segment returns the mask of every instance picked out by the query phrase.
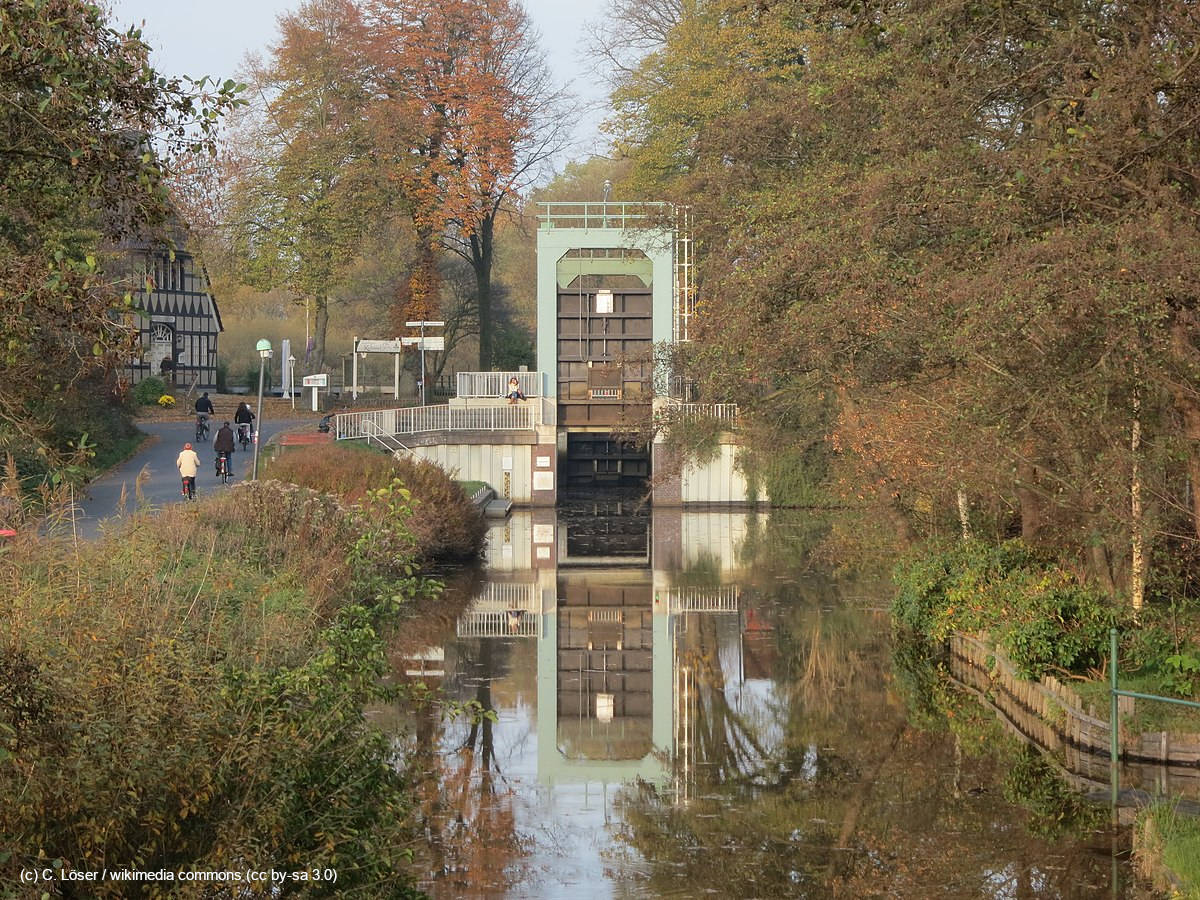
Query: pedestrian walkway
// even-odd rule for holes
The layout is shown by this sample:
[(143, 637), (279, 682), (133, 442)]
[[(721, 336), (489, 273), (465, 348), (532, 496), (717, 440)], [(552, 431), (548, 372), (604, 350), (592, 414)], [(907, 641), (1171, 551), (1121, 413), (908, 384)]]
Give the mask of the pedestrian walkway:
[[(138, 426), (150, 437), (134, 456), (88, 485), (84, 496), (77, 501), (75, 516), (66, 523), (80, 537), (89, 539), (95, 537), (104, 523), (133, 510), (138, 504), (138, 480), (144, 470), (145, 474), (140, 487), (142, 504), (157, 508), (180, 500), (180, 479), (174, 462), (186, 441), (195, 444), (195, 426), (193, 421), (143, 423)], [(228, 488), (214, 474), (215, 454), (210, 443), (195, 448), (202, 462), (197, 482), (197, 496)], [(233, 453), (232, 467), (235, 477), (231, 484), (248, 478), (252, 474), (252, 447), (248, 450)], [(283, 430), (309, 425), (315, 430), (315, 424), (301, 419), (265, 423), (263, 438), (267, 441)], [(122, 495), (125, 499), (125, 509), (121, 508)]]

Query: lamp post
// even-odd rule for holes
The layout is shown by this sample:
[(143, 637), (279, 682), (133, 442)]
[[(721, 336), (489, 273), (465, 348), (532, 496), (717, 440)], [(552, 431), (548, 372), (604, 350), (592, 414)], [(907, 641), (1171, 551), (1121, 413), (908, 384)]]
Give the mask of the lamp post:
[(291, 398), (292, 408), (295, 409), (294, 371), (294, 367), (296, 360), (295, 355), (289, 355), (288, 360), (289, 394)]
[(270, 341), (266, 339), (260, 339), (255, 346), (260, 356), (260, 374), (258, 390), (257, 415), (257, 427), (254, 434), (253, 479), (257, 481), (260, 436), (262, 425), (262, 410), (264, 386), (265, 367), (267, 360), (271, 358), (273, 352)]

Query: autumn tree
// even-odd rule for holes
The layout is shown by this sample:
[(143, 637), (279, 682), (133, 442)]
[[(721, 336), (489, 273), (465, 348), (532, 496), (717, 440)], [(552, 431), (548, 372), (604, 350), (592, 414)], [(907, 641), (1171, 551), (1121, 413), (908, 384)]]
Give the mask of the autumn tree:
[(435, 248), (441, 246), (461, 256), (473, 267), (478, 315), (480, 368), (492, 366), (496, 316), (492, 275), (495, 258), (495, 226), (507, 199), (527, 186), (564, 142), (564, 131), (559, 118), (559, 99), (523, 8), (511, 0), (371, 0), (368, 5), (372, 28), (368, 47), (379, 101), (373, 105), (372, 116), (378, 144), (400, 189), (411, 205), (421, 251), (401, 303), (400, 318), (430, 318), (437, 309), (439, 292)]
[[(1065, 549), (1115, 591), (1129, 582), (1131, 532), (1164, 547), (1200, 522), (1187, 485), (1196, 472), (1196, 209), (1197, 23), (1187, 2), (1065, 5), (930, 2), (877, 4), (717, 1), (688, 7), (661, 47), (647, 54), (616, 94), (618, 139), (636, 158), (640, 185), (693, 204), (701, 262), (702, 335), (689, 352), (710, 396), (729, 391), (773, 421), (810, 406), (813, 393), (832, 400), (833, 418), (805, 426), (825, 430), (847, 493), (894, 504), (925, 534), (956, 518), (961, 497), (980, 525)], [(1147, 504), (1131, 504), (1131, 485), (1140, 482)]]
[(104, 377), (133, 351), (134, 333), (122, 313), (131, 311), (130, 285), (122, 280), (121, 245), (131, 239), (167, 241), (162, 229), (170, 214), (166, 180), (189, 154), (211, 150), (212, 129), (220, 114), (235, 102), (235, 85), (160, 76), (148, 63), (148, 49), (137, 30), (115, 31), (96, 6), (77, 0), (31, 0), (0, 5), (0, 341), (4, 372), (0, 393), (0, 435), (7, 445), (39, 450), (53, 463), (72, 453), (86, 421), (65, 422), (64, 410), (106, 406)]
[(280, 36), (267, 61), (249, 65), (250, 106), (242, 117), (227, 160), (226, 236), (251, 281), (261, 287), (285, 287), (314, 314), (312, 367), (319, 371), (324, 365), (330, 304), (359, 255), (365, 237), (389, 217), (397, 196), (381, 178), (367, 122), (371, 88), (368, 69), (360, 50), (369, 33), (358, 6), (350, 0), (312, 0), (279, 20)]

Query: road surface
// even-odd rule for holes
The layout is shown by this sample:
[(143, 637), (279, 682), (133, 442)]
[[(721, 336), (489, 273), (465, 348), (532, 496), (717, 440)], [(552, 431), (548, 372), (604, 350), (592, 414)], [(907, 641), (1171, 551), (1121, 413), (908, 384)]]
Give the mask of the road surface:
[[(175, 461), (185, 442), (195, 443), (195, 421), (142, 423), (138, 427), (150, 436), (136, 454), (86, 487), (86, 496), (77, 501), (75, 527), (80, 537), (91, 538), (97, 535), (103, 523), (134, 509), (137, 505), (135, 484), (143, 468), (147, 474), (142, 486), (142, 502), (152, 508), (182, 501), (180, 479)], [(196, 483), (198, 496), (227, 488), (214, 474), (214, 453), (211, 442), (215, 429), (206, 445), (194, 447), (202, 462)], [(232, 458), (233, 483), (249, 478), (252, 471), (253, 445), (243, 453), (239, 443)], [(266, 441), (279, 432), (302, 426), (316, 427), (316, 421), (291, 419), (265, 423), (263, 437)], [(120, 509), (123, 492), (126, 499), (126, 509)]]

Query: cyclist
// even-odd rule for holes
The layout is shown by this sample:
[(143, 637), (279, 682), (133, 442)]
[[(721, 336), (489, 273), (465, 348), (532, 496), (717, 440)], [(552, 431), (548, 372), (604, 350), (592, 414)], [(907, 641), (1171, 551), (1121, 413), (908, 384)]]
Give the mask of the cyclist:
[(235, 448), (235, 441), (234, 434), (229, 422), (225, 421), (217, 433), (214, 442), (214, 448), (216, 452), (218, 461), (224, 459), (224, 471), (228, 477), (232, 477), (231, 456)]
[(204, 392), (202, 396), (195, 401), (195, 408), (197, 420), (197, 440), (203, 440), (207, 438), (208, 428), (208, 417), (215, 414), (215, 410), (207, 392)]
[(200, 462), (199, 458), (193, 449), (191, 443), (186, 443), (177, 458), (177, 467), (180, 473), (182, 481), (181, 495), (188, 499), (195, 499), (195, 484)]
[(247, 402), (243, 401), (239, 406), (235, 414), (234, 421), (239, 426), (238, 430), (241, 432), (241, 426), (246, 425), (246, 433), (251, 440), (253, 439), (254, 428), (253, 423), (256, 417)]

